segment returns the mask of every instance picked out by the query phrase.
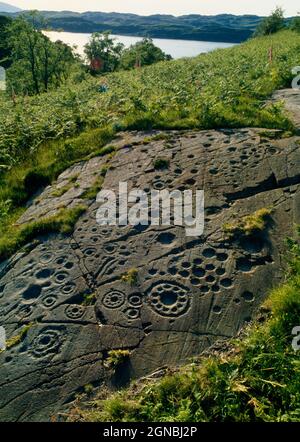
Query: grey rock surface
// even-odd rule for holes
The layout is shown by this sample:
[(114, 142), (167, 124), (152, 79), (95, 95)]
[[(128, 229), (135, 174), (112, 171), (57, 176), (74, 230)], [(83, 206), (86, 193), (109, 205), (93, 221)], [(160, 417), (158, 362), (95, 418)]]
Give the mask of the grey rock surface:
[[(88, 210), (79, 220), (72, 235), (52, 235), (41, 237), (27, 248), (0, 265), (0, 317), (9, 338), (19, 335), (25, 325), (32, 324), (20, 343), (0, 353), (0, 421), (46, 421), (65, 408), (86, 385), (123, 385), (130, 379), (149, 375), (161, 367), (179, 364), (207, 349), (218, 340), (233, 337), (253, 319), (270, 289), (278, 284), (282, 278), (284, 265), (282, 258), (285, 238), (293, 233), (295, 224), (300, 223), (300, 138), (296, 136), (284, 139), (274, 139), (261, 129), (230, 130), (187, 132), (170, 132), (168, 138), (142, 142), (150, 134), (138, 133), (126, 134), (126, 139), (117, 140), (120, 148), (114, 157), (94, 158), (76, 165), (64, 172), (53, 186), (46, 188), (31, 205), (19, 222), (24, 223), (56, 212), (62, 207), (71, 207), (83, 201), (88, 205)], [(84, 195), (106, 165), (110, 165), (102, 188), (117, 190), (120, 181), (127, 181), (129, 189), (137, 187), (147, 192), (151, 189), (204, 189), (206, 213), (205, 233), (200, 237), (187, 237), (183, 227), (138, 226), (110, 227), (98, 225), (95, 218), (99, 204), (94, 200), (85, 200)], [(223, 226), (265, 207), (273, 207), (272, 224), (262, 234), (233, 241), (224, 236)], [(130, 361), (115, 375), (106, 366), (108, 352), (113, 349), (131, 350)], [(131, 269), (137, 269), (137, 281), (132, 285), (121, 279)], [(159, 158), (169, 159), (169, 168), (155, 171), (154, 162)], [(72, 187), (60, 196), (58, 190), (71, 183)], [(92, 302), (86, 302), (87, 295)]]

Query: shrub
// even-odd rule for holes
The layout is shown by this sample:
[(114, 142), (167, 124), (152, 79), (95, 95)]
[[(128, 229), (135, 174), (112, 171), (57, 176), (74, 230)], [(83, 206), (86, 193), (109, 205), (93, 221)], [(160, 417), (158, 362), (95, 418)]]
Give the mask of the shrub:
[(148, 38), (144, 38), (143, 40), (131, 46), (123, 51), (120, 61), (120, 67), (124, 69), (131, 69), (135, 67), (140, 67), (150, 65), (158, 62), (163, 61), (171, 60), (171, 56), (166, 54), (159, 48), (155, 46), (152, 39)]
[(282, 8), (278, 7), (277, 7), (273, 13), (268, 17), (263, 20), (262, 21), (258, 26), (256, 30), (254, 35), (257, 36), (263, 36), (273, 34), (278, 32), (287, 26), (285, 25), (284, 12)]
[(300, 33), (300, 16), (296, 16), (298, 17), (294, 17), (292, 21), (291, 20), (290, 29), (292, 30)]

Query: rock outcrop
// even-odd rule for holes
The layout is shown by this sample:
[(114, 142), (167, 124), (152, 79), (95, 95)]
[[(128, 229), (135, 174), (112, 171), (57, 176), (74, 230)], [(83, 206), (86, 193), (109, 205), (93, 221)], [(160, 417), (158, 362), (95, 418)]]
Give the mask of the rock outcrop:
[[(18, 336), (26, 325), (30, 324), (26, 334), (14, 345), (0, 354), (0, 421), (46, 421), (66, 407), (87, 384), (98, 386), (107, 383), (121, 386), (131, 378), (144, 376), (162, 366), (179, 364), (206, 349), (218, 340), (233, 337), (254, 318), (269, 290), (281, 281), (284, 266), (283, 257), (285, 237), (293, 234), (295, 224), (300, 223), (300, 136), (286, 138), (274, 137), (274, 132), (260, 129), (241, 129), (188, 132), (170, 132), (166, 138), (142, 133), (127, 134), (116, 141), (120, 148), (114, 156), (99, 157), (77, 164), (64, 172), (53, 186), (46, 188), (32, 203), (19, 222), (23, 223), (56, 213), (61, 207), (72, 207), (84, 201), (89, 208), (78, 221), (72, 235), (50, 235), (39, 238), (0, 266), (0, 316), (8, 337)], [(119, 181), (127, 181), (129, 189), (138, 188), (148, 192), (152, 189), (205, 189), (205, 231), (201, 237), (187, 237), (183, 227), (138, 226), (110, 227), (98, 225), (95, 217), (99, 204), (93, 199), (85, 199), (86, 192), (103, 173), (104, 167), (107, 171), (102, 188), (118, 191)], [(232, 239), (225, 236), (223, 226), (265, 207), (273, 208), (272, 223), (260, 234)], [(105, 362), (111, 349), (131, 350), (129, 361), (113, 377)], [(154, 163), (159, 158), (167, 159), (169, 166), (162, 170), (155, 170)], [(121, 277), (136, 269), (136, 281)]]

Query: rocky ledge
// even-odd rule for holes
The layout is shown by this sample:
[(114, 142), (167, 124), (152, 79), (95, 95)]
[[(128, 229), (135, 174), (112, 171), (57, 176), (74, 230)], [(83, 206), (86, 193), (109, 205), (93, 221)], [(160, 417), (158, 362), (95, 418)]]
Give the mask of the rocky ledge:
[[(118, 387), (135, 378), (145, 376), (163, 366), (177, 365), (209, 348), (217, 341), (233, 337), (255, 317), (269, 290), (280, 282), (283, 274), (285, 238), (293, 233), (295, 224), (300, 223), (300, 136), (284, 137), (280, 132), (257, 129), (239, 129), (190, 132), (130, 133), (120, 137), (113, 143), (119, 147), (115, 155), (93, 158), (75, 165), (63, 173), (53, 185), (37, 196), (19, 222), (26, 223), (55, 213), (63, 207), (72, 207), (84, 201), (88, 210), (78, 221), (71, 235), (47, 235), (40, 237), (10, 259), (0, 264), (0, 305), (1, 323), (5, 326), (8, 338), (21, 336), (16, 342), (0, 354), (0, 420), (19, 421), (46, 421), (67, 406), (86, 385)], [(187, 237), (183, 227), (136, 226), (112, 227), (98, 226), (95, 217), (99, 204), (86, 193), (103, 174), (103, 170), (107, 171), (101, 188), (118, 190), (119, 181), (127, 181), (129, 188), (169, 190), (205, 189), (205, 231), (201, 237)], [(272, 212), (270, 221), (263, 230), (253, 235), (227, 236), (223, 228), (262, 208), (269, 208)], [(128, 350), (131, 354), (125, 364), (113, 371), (107, 365), (110, 350)], [(294, 92), (292, 98), (293, 113), (300, 115), (299, 92)], [(280, 98), (291, 104), (291, 91), (280, 91)], [(160, 170), (154, 164), (162, 157), (167, 166)]]

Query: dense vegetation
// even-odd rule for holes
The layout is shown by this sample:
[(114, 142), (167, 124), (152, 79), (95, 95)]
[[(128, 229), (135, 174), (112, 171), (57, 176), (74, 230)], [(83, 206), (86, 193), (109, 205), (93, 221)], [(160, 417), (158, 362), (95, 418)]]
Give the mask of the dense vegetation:
[(287, 22), (284, 16), (284, 11), (281, 7), (277, 7), (270, 15), (262, 20), (257, 27), (254, 33), (254, 36), (261, 36), (274, 34), (284, 29), (290, 29), (299, 32), (300, 30), (300, 17), (298, 16), (293, 18)]
[(300, 32), (300, 16), (298, 16), (294, 18), (291, 22), (290, 26), (291, 30), (298, 32)]
[(171, 60), (171, 56), (165, 53), (159, 48), (155, 46), (152, 40), (148, 38), (144, 38), (143, 40), (133, 45), (126, 49), (124, 49), (120, 60), (120, 68), (125, 70), (131, 69), (135, 67), (141, 67), (151, 65), (158, 62)]
[[(81, 407), (75, 406), (68, 419), (72, 421), (88, 421), (97, 422), (101, 421), (192, 422), (198, 421), (205, 422), (300, 422), (300, 363), (299, 356), (292, 346), (294, 337), (292, 332), (300, 317), (300, 245), (289, 239), (290, 251), (290, 264), (286, 282), (280, 287), (272, 292), (262, 309), (261, 323), (254, 324), (245, 333), (243, 337), (231, 343), (228, 349), (217, 356), (212, 355), (200, 358), (190, 365), (183, 367), (159, 380), (134, 384), (131, 388), (101, 400), (94, 398)], [(94, 393), (92, 388), (88, 394)]]
[[(160, 63), (132, 71), (122, 71), (99, 77), (93, 77), (81, 70), (75, 72), (59, 88), (34, 96), (18, 96), (13, 99), (4, 93), (0, 93), (0, 231), (3, 236), (7, 230), (7, 225), (13, 222), (28, 199), (41, 186), (49, 184), (67, 167), (74, 162), (99, 151), (119, 130), (156, 128), (175, 129), (255, 126), (291, 130), (291, 124), (282, 111), (280, 104), (266, 104), (266, 100), (273, 90), (290, 84), (292, 77), (291, 68), (299, 64), (300, 34), (290, 31), (284, 31), (273, 36), (256, 39), (239, 46), (206, 54), (195, 58)], [(269, 58), (269, 47), (273, 46), (273, 60)], [(104, 91), (101, 86), (104, 81), (106, 86)]]
[(264, 118), (268, 127), (276, 117), (261, 106), (261, 101), (275, 88), (288, 82), (291, 76), (290, 67), (297, 64), (297, 53), (299, 38), (292, 34), (283, 34), (274, 39), (275, 58), (273, 66), (268, 64), (268, 48), (272, 44), (271, 40), (262, 40), (258, 46), (256, 42), (225, 51), (219, 51), (191, 60), (174, 61), (171, 66), (163, 64), (131, 73), (119, 73), (106, 78), (109, 88), (108, 94), (100, 94), (97, 87), (99, 80), (90, 78), (83, 82), (67, 84), (56, 92), (32, 98), (19, 98), (15, 104), (2, 97), (0, 120), (1, 124), (0, 153), (7, 158), (2, 165), (12, 162), (47, 138), (73, 134), (83, 127), (99, 127), (110, 123), (122, 127), (122, 120), (132, 121), (132, 125), (150, 126), (211, 127), (222, 125), (261, 124), (252, 120)]
[(125, 49), (125, 46), (117, 41), (109, 32), (93, 33), (89, 41), (85, 46), (84, 52), (89, 63), (89, 67), (92, 74), (97, 74), (111, 72), (119, 70), (127, 70), (153, 64), (162, 61), (171, 60), (171, 56), (164, 53), (160, 48), (156, 47), (151, 39), (145, 38)]
[(38, 28), (47, 26), (41, 14), (34, 11), (22, 15), (13, 20), (5, 16), (0, 16), (0, 66), (6, 69), (7, 82), (6, 87), (11, 96), (20, 95), (33, 95), (55, 89), (75, 72), (80, 73), (89, 72), (97, 75), (103, 73), (111, 72), (121, 69), (131, 69), (171, 59), (168, 55), (164, 54), (160, 48), (156, 47), (151, 39), (146, 38), (126, 49), (124, 45), (120, 43), (108, 32), (96, 33), (92, 34), (89, 41), (85, 46), (85, 57), (82, 58), (74, 53), (72, 48), (59, 40), (53, 42)]
[(39, 32), (33, 32), (31, 26), (22, 20), (14, 22), (11, 31), (10, 41), (12, 53), (12, 64), (8, 71), (8, 87), (17, 94), (38, 94), (49, 90), (58, 86), (69, 76), (72, 65), (75, 63), (75, 58), (70, 47), (60, 42), (51, 42), (49, 38)]
[[(282, 8), (278, 7), (271, 14), (271, 15), (260, 22), (254, 34), (256, 36), (268, 35), (273, 34), (280, 31), (285, 28), (286, 28), (286, 23), (284, 17), (284, 12)], [(294, 21), (292, 21), (292, 27), (294, 27)]]
[[(159, 64), (130, 72), (117, 72), (100, 78), (93, 78), (83, 74), (76, 76), (76, 81), (68, 80), (60, 89), (32, 97), (17, 97), (15, 103), (5, 95), (1, 94), (0, 123), (0, 162), (2, 169), (9, 167), (26, 157), (46, 140), (74, 135), (85, 129), (107, 127), (117, 130), (124, 128), (200, 128), (251, 126), (287, 128), (289, 123), (283, 116), (278, 106), (265, 106), (265, 100), (274, 89), (290, 84), (292, 77), (291, 68), (299, 64), (300, 36), (296, 33), (286, 31), (275, 36), (250, 41), (240, 46), (223, 50), (219, 50), (191, 59), (186, 59)], [(104, 79), (108, 84), (108, 92), (102, 93), (98, 86)], [(273, 46), (273, 62), (269, 62), (269, 46)]]
[(4, 16), (0, 16), (0, 37), (1, 35), (0, 42), (0, 65), (5, 68), (9, 67), (10, 63), (9, 57), (10, 58), (11, 53), (8, 41), (8, 35), (7, 30), (10, 25), (11, 25), (12, 20), (9, 18)]
[(36, 29), (39, 18), (38, 14), (33, 13), (28, 15), (26, 20), (21, 17), (12, 21), (0, 16), (0, 35), (1, 39), (0, 50), (0, 65), (6, 68), (7, 86), (8, 92), (13, 96), (16, 94), (29, 95), (38, 94), (57, 87), (69, 77), (71, 71), (77, 60), (71, 48), (67, 45), (59, 41), (53, 42), (41, 32)]

